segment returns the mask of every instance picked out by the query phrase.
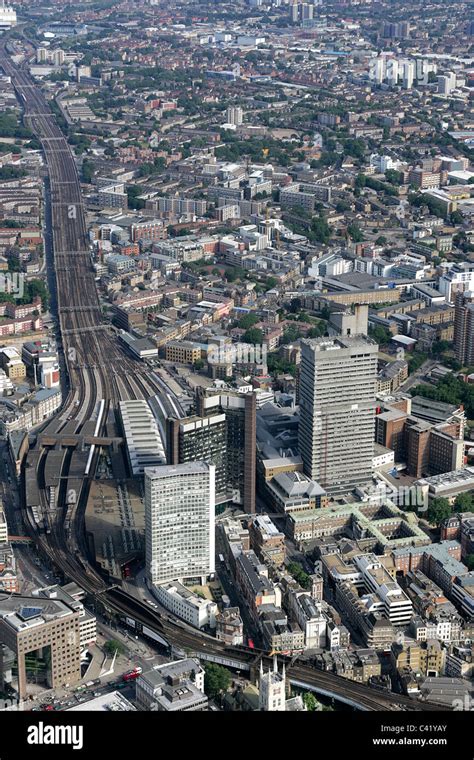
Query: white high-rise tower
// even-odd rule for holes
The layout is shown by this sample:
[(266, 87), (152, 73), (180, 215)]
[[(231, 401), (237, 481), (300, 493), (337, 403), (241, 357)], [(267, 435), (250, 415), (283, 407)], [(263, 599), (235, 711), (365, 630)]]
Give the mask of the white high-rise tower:
[(239, 106), (229, 106), (227, 109), (227, 123), (233, 125), (240, 126), (243, 122), (243, 109)]
[(305, 473), (330, 493), (346, 493), (371, 480), (374, 439), (375, 391), (378, 347), (374, 341), (364, 335), (301, 340), (299, 446)]
[(145, 517), (146, 571), (148, 580), (153, 584), (175, 581), (196, 580), (202, 584), (215, 569), (215, 466), (202, 461), (174, 465), (145, 468)]

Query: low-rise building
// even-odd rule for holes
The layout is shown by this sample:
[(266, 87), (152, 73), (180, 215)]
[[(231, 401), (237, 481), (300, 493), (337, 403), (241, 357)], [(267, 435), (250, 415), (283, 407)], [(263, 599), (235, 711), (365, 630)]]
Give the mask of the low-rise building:
[(198, 660), (193, 658), (189, 658), (157, 666), (139, 676), (136, 682), (136, 699), (139, 709), (147, 711), (164, 711), (171, 712), (200, 711), (207, 710), (208, 700), (204, 692), (204, 671)]
[(244, 641), (244, 631), (242, 618), (238, 607), (228, 607), (216, 615), (216, 638), (221, 641), (230, 646), (236, 646), (243, 645)]
[(181, 584), (173, 581), (168, 583), (155, 585), (153, 591), (156, 597), (163, 606), (175, 615), (186, 621), (190, 625), (199, 629), (216, 627), (216, 616), (218, 612), (217, 604), (211, 600), (203, 598)]
[(263, 605), (273, 605), (277, 608), (281, 608), (281, 601), (282, 597), (280, 587), (269, 580), (267, 567), (259, 561), (254, 551), (241, 551), (236, 558), (236, 580), (242, 595), (254, 620), (258, 622), (259, 608)]
[(253, 517), (249, 522), (249, 528), (250, 540), (252, 547), (261, 558), (264, 563), (271, 563), (277, 566), (283, 565), (285, 558), (285, 537), (283, 533), (278, 530), (268, 515), (262, 514)]

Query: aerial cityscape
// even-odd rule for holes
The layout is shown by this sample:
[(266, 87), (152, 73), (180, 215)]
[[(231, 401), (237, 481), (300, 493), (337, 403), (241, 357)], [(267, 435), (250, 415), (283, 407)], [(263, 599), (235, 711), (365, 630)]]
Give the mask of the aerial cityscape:
[[(431, 724), (451, 712), (474, 711), (474, 15), (472, 2), (441, 0), (201, 0), (4, 0), (0, 5), (0, 724), (5, 714), (60, 711), (64, 726), (78, 712), (284, 712), (313, 714), (314, 726), (336, 714), (381, 712)], [(30, 744), (49, 743), (43, 714)]]

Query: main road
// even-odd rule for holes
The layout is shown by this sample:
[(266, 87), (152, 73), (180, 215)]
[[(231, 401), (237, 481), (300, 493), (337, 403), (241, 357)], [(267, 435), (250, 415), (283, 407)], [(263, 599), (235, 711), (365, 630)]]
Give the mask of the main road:
[[(41, 90), (26, 70), (15, 65), (9, 56), (7, 36), (0, 41), (0, 65), (11, 80), (24, 110), (25, 119), (41, 143), (48, 169), (51, 197), (53, 246), (58, 318), (69, 381), (69, 392), (61, 410), (62, 424), (55, 420), (48, 428), (55, 433), (68, 421), (76, 420), (75, 432), (79, 432), (97, 411), (98, 404), (102, 402), (101, 427), (119, 399), (146, 397), (163, 390), (162, 384), (141, 373), (140, 365), (124, 354), (117, 338), (104, 320), (101, 312), (92, 265), (79, 177), (71, 150)], [(28, 508), (24, 509), (25, 525), (39, 548), (65, 576), (75, 581), (112, 613), (130, 617), (147, 625), (172, 645), (185, 648), (206, 659), (230, 660), (247, 668), (255, 659), (255, 652), (239, 648), (232, 648), (198, 631), (190, 630), (170, 615), (150, 610), (146, 604), (115, 587), (110, 587), (88, 563), (79, 530), (74, 548), (69, 545), (64, 525), (67, 509), (65, 497), (61, 501), (62, 508), (51, 514), (48, 508), (44, 477), (48, 451), (32, 450), (27, 466), (35, 468), (43, 513), (48, 524), (46, 533)], [(306, 664), (289, 667), (289, 677), (307, 687), (352, 703), (366, 710), (408, 709), (413, 710), (437, 710), (436, 706), (416, 702), (407, 697), (377, 690), (315, 669)], [(79, 498), (75, 514), (76, 528), (80, 527), (88, 489)], [(66, 483), (72, 457), (66, 452), (59, 476)]]

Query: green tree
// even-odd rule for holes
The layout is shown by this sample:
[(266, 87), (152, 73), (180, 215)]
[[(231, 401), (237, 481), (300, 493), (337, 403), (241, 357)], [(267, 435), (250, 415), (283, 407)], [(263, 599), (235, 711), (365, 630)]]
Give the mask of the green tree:
[(474, 570), (474, 554), (470, 553), (472, 554), (467, 555), (466, 560), (465, 558), (465, 563), (470, 571)]
[(21, 178), (27, 175), (26, 171), (20, 167), (12, 166), (4, 166), (0, 168), (0, 180), (5, 180), (16, 179)]
[(452, 212), (450, 216), (450, 220), (452, 225), (456, 225), (463, 224), (464, 218), (463, 214), (459, 211), (457, 210), (453, 212)]
[(315, 697), (311, 692), (304, 692), (302, 699), (307, 711), (312, 712), (318, 710), (318, 702)]
[(206, 694), (212, 699), (216, 698), (223, 692), (227, 691), (231, 683), (231, 673), (223, 666), (211, 663), (207, 663), (205, 667), (204, 689)]
[(304, 570), (300, 564), (296, 562), (289, 562), (287, 566), (287, 570), (300, 585), (304, 589), (309, 589), (311, 586), (311, 581), (310, 577)]
[(353, 242), (361, 242), (365, 239), (362, 231), (357, 223), (353, 222), (348, 226), (347, 231), (351, 238)]
[(434, 340), (431, 351), (434, 356), (438, 356), (446, 351), (451, 348), (451, 343), (447, 341), (443, 340)]
[(140, 177), (144, 177), (149, 176), (154, 172), (154, 164), (147, 163), (143, 163), (139, 168), (138, 174)]
[(119, 655), (125, 653), (125, 648), (123, 644), (119, 641), (115, 640), (107, 640), (104, 645), (104, 650), (109, 656), (113, 656), (117, 653)]
[(320, 314), (321, 314), (322, 319), (327, 320), (325, 321), (329, 320), (331, 312), (330, 307), (327, 305), (325, 305), (321, 310)]
[(88, 159), (84, 159), (82, 166), (82, 181), (86, 183), (90, 184), (93, 176), (94, 170), (94, 162)]
[(400, 185), (403, 181), (403, 175), (402, 173), (392, 169), (388, 169), (385, 173), (385, 176), (388, 182), (394, 185)]
[(255, 345), (263, 343), (263, 332), (261, 329), (254, 327), (250, 327), (244, 334), (242, 338), (243, 342), (253, 344)]
[(331, 236), (331, 229), (324, 216), (320, 216), (313, 219), (311, 223), (310, 238), (312, 240), (326, 245), (329, 241)]
[(323, 337), (326, 333), (327, 328), (325, 322), (321, 321), (318, 324), (310, 328), (310, 329), (307, 333), (307, 338), (314, 338)]
[(391, 340), (392, 336), (390, 332), (385, 328), (381, 325), (374, 325), (369, 327), (369, 336), (375, 340), (378, 344), (385, 345)]
[(472, 493), (468, 492), (457, 494), (454, 504), (454, 510), (457, 512), (470, 512), (473, 506), (473, 502)]
[(296, 365), (279, 357), (276, 353), (270, 353), (267, 358), (267, 366), (270, 373), (278, 374), (280, 373), (287, 374), (291, 374), (294, 378), (296, 375), (297, 369)]
[(442, 521), (451, 514), (451, 507), (447, 498), (439, 497), (432, 500), (428, 508), (427, 516), (430, 523), (439, 526)]
[(137, 197), (143, 192), (143, 188), (137, 185), (133, 185), (126, 188), (128, 199), (128, 204), (129, 208), (136, 210), (141, 209), (145, 207), (145, 201)]
[(282, 344), (290, 344), (296, 341), (300, 336), (300, 332), (297, 326), (289, 326), (284, 332), (282, 338)]
[(248, 330), (256, 324), (259, 320), (258, 316), (253, 313), (248, 313), (239, 320), (238, 325), (240, 329)]

